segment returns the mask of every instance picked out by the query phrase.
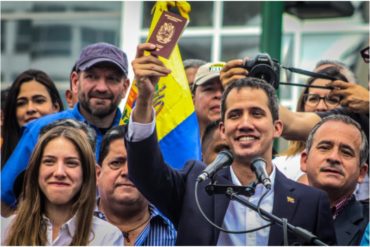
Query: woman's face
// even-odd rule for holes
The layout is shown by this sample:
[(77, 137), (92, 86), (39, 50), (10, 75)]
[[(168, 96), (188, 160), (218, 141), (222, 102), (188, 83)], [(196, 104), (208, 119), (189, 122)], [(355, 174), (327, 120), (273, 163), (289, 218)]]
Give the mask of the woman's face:
[(60, 206), (71, 205), (74, 197), (80, 190), (82, 185), (83, 177), (81, 158), (74, 144), (69, 140), (63, 137), (59, 137), (50, 141), (45, 147), (41, 160), (38, 182), (41, 190), (46, 198), (46, 203), (56, 206)]
[(46, 87), (42, 84), (34, 80), (30, 80), (32, 81), (25, 82), (21, 85), (19, 93), (17, 97), (16, 106), (16, 115), (18, 124), (21, 128), (27, 123), (32, 120), (36, 119), (48, 114), (54, 113), (59, 111), (59, 105), (53, 103), (50, 95)]
[[(304, 107), (304, 111), (307, 112), (322, 112), (330, 110), (338, 107), (340, 102), (340, 97), (338, 96), (329, 96), (331, 90), (319, 88), (309, 88), (308, 93), (308, 95), (306, 95)], [(317, 79), (310, 85), (321, 86), (325, 86), (332, 81), (329, 80), (323, 79)]]

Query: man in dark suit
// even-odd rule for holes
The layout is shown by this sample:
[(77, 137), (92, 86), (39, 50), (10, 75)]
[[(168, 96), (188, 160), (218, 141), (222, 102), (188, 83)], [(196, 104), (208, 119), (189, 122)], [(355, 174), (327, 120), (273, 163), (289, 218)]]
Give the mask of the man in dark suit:
[(349, 117), (341, 115), (333, 115), (325, 118), (312, 129), (307, 141), (306, 149), (301, 156), (301, 169), (307, 173), (309, 184), (315, 187), (326, 191), (329, 197), (332, 210), (337, 240), (339, 245), (360, 245), (361, 238), (369, 221), (369, 210), (368, 205), (357, 201), (353, 193), (357, 184), (363, 182), (368, 170), (368, 165), (366, 162), (368, 155), (368, 145), (366, 136), (361, 129), (360, 125)]
[[(256, 175), (251, 169), (251, 162), (254, 157), (261, 157), (267, 162), (267, 169), (272, 185), (272, 189), (268, 190), (260, 183), (256, 188), (256, 193), (247, 199), (255, 204), (266, 194), (261, 203), (261, 207), (279, 217), (287, 218), (289, 223), (302, 227), (316, 235), (322, 241), (328, 244), (335, 244), (336, 240), (329, 208), (329, 202), (325, 193), (318, 190), (304, 185), (300, 185), (288, 179), (276, 169), (272, 163), (272, 147), (273, 139), (281, 134), (282, 125), (278, 117), (278, 105), (274, 89), (263, 80), (252, 78), (246, 78), (234, 81), (224, 92), (221, 104), (221, 118), (220, 129), (222, 137), (226, 140), (234, 157), (231, 167), (222, 170), (215, 176), (215, 180), (221, 184), (249, 185), (256, 180)], [(281, 227), (275, 224), (263, 229), (245, 234), (227, 234), (211, 226), (200, 213), (195, 200), (195, 182), (198, 176), (205, 168), (205, 164), (197, 161), (189, 161), (181, 171), (175, 170), (164, 163), (156, 138), (154, 116), (152, 105), (152, 99), (159, 77), (168, 75), (170, 72), (159, 59), (153, 56), (144, 56), (144, 50), (150, 51), (156, 49), (155, 45), (146, 43), (139, 45), (136, 57), (132, 63), (138, 87), (138, 97), (128, 127), (127, 145), (129, 172), (129, 176), (142, 193), (166, 215), (174, 224), (178, 231), (177, 245), (283, 245), (283, 232)], [(224, 195), (208, 195), (205, 191), (207, 180), (198, 187), (199, 202), (206, 215), (217, 225), (230, 230), (249, 230), (269, 224), (255, 212), (242, 206), (237, 201), (231, 201)], [(289, 244), (311, 244), (289, 232), (288, 237)]]

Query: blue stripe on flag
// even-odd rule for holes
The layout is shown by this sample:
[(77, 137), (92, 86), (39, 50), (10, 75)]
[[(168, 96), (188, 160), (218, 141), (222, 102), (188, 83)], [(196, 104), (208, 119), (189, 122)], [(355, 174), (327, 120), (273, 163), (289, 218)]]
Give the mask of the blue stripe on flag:
[(172, 167), (177, 169), (181, 169), (188, 160), (201, 160), (201, 151), (200, 136), (197, 118), (195, 112), (194, 112), (182, 122), (174, 129), (165, 136), (159, 143), (165, 162)]

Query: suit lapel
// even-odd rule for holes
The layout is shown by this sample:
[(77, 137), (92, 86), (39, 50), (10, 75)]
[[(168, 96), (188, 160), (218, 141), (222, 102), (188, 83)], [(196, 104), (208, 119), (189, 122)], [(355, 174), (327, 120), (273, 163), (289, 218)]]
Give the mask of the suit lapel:
[(357, 203), (354, 197), (352, 199), (343, 211), (339, 215), (334, 221), (334, 225), (336, 230), (336, 235), (338, 244), (343, 245), (352, 245), (352, 241), (357, 232), (361, 230), (361, 228), (357, 221), (364, 218), (363, 209), (358, 201)]
[[(299, 203), (298, 198), (294, 194), (294, 188), (291, 181), (286, 178), (277, 168), (276, 171), (276, 175), (274, 185), (274, 198), (272, 214), (280, 218), (287, 218), (290, 223), (294, 215), (297, 207)], [(269, 240), (268, 245), (283, 245), (283, 234), (282, 227), (277, 224), (273, 224), (270, 229)]]

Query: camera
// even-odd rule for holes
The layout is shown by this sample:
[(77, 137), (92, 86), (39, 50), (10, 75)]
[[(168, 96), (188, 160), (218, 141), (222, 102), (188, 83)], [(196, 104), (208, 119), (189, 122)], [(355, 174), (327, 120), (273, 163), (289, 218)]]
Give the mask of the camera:
[(280, 71), (280, 67), (277, 61), (273, 60), (267, 53), (261, 53), (256, 55), (257, 56), (252, 59), (244, 59), (244, 63), (243, 67), (249, 71), (249, 72), (248, 76), (262, 79), (266, 81), (270, 84), (276, 89), (278, 89), (279, 85)]

